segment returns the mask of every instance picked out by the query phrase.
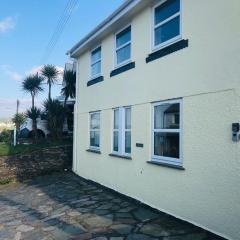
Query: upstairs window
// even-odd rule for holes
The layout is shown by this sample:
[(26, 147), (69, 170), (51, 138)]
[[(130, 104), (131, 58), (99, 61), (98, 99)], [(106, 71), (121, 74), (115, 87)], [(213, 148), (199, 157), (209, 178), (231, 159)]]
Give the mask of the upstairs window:
[(152, 161), (158, 161), (164, 163), (172, 164), (180, 166), (182, 165), (181, 150), (181, 133), (182, 129), (181, 122), (182, 117), (181, 106), (181, 100), (173, 100), (171, 101), (161, 102), (153, 105), (153, 128), (152, 132), (153, 146)]
[(97, 150), (101, 149), (100, 148), (100, 112), (93, 112), (91, 113), (90, 114), (90, 149)]
[(116, 34), (116, 55), (116, 65), (117, 67), (124, 64), (128, 62), (130, 62), (131, 56), (131, 26), (127, 27), (127, 28)]
[(91, 78), (93, 78), (97, 77), (101, 75), (101, 47), (99, 47), (95, 49), (91, 52)]
[(114, 109), (114, 118), (113, 137), (113, 153), (120, 155), (127, 156), (131, 155), (131, 108), (129, 107), (122, 107)]
[(163, 46), (167, 45), (177, 40), (181, 37), (181, 0), (168, 0), (166, 1), (160, 5), (154, 8), (154, 27), (153, 31), (154, 31), (153, 47), (155, 48), (159, 48)]

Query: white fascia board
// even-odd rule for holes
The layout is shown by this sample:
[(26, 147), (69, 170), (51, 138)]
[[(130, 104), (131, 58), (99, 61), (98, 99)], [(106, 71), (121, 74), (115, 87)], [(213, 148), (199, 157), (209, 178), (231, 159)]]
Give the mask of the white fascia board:
[(100, 24), (84, 38), (71, 49), (66, 53), (71, 55), (70, 56), (70, 57), (75, 58), (77, 57), (79, 51), (85, 47), (88, 44), (106, 31), (111, 28), (113, 24), (114, 24), (123, 17), (127, 16), (129, 12), (135, 8), (139, 3), (144, 2), (144, 0), (128, 0), (121, 6), (112, 14)]

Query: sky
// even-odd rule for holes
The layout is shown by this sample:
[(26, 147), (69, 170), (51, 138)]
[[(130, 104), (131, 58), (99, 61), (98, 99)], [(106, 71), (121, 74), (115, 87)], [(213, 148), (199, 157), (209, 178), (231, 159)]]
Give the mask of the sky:
[[(24, 112), (31, 105), (30, 96), (21, 90), (21, 83), (27, 75), (38, 72), (43, 64), (53, 64), (61, 71), (68, 60), (67, 51), (98, 24), (114, 11), (125, 0), (1, 0), (0, 7), (0, 118), (11, 118), (16, 111), (16, 100), (20, 99), (20, 112)], [(57, 27), (67, 5), (74, 1), (78, 1), (72, 12), (71, 17), (61, 34), (53, 49), (47, 47), (53, 34)], [(47, 89), (45, 84), (45, 91), (37, 96), (36, 100), (37, 106), (42, 106), (42, 102), (47, 98)], [(61, 85), (61, 78), (59, 78), (59, 84), (53, 88), (52, 95), (54, 97), (60, 95)]]

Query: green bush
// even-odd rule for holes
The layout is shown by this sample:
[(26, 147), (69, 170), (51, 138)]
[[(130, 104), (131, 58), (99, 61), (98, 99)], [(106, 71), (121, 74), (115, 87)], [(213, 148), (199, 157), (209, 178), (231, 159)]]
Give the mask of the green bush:
[(66, 110), (64, 106), (57, 100), (48, 100), (44, 102), (45, 112), (47, 117), (47, 121), (48, 129), (50, 132), (50, 136), (54, 139), (61, 139), (62, 137), (64, 120), (66, 115)]
[(13, 130), (5, 130), (7, 129), (3, 130), (0, 134), (0, 142), (9, 143), (11, 143), (12, 139), (12, 134), (13, 136), (12, 131)]
[(0, 179), (0, 185), (4, 185), (8, 184), (12, 182), (12, 179), (8, 178), (4, 179)]

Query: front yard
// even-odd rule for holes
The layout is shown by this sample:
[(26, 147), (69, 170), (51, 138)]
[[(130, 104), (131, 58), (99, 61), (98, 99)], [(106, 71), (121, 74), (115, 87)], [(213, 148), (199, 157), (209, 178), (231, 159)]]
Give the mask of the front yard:
[(72, 239), (85, 240), (89, 239), (100, 240), (207, 240), (217, 240), (221, 239), (208, 232), (182, 221), (176, 219), (166, 214), (155, 211), (143, 205), (128, 199), (118, 194), (114, 193), (85, 181), (71, 173), (59, 173), (36, 178), (27, 182), (11, 184), (3, 187), (0, 191), (0, 239), (5, 240), (15, 239), (34, 240), (38, 239), (45, 240), (68, 240)]
[(20, 144), (14, 147), (13, 145), (2, 143), (0, 143), (0, 156), (9, 156), (19, 154), (29, 153), (39, 149), (57, 146), (62, 146), (70, 144), (72, 144), (72, 140), (63, 140), (61, 141), (45, 141), (40, 143), (34, 144)]

